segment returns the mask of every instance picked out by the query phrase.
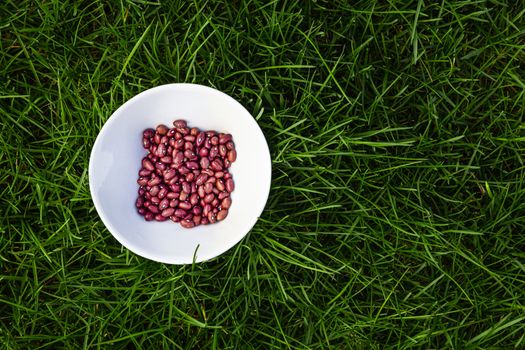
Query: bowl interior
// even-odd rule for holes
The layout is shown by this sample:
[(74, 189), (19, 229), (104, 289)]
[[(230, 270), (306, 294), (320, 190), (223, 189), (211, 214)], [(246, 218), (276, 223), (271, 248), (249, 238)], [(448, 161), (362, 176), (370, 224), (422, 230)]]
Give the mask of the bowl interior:
[[(264, 207), (269, 193), (271, 176), (271, 162), (267, 143), (258, 125), (244, 107), (227, 95), (212, 88), (193, 84), (169, 84), (150, 89), (134, 97), (119, 108), (106, 123), (98, 136), (92, 151), (89, 168), (90, 189), (96, 209), (106, 226), (119, 242), (135, 253), (147, 258), (165, 263), (182, 264), (196, 262), (210, 259), (226, 251), (243, 238), (256, 222)], [(141, 146), (142, 130), (162, 123), (171, 126), (175, 119), (186, 119), (190, 127), (231, 133), (236, 145), (237, 159), (230, 168), (235, 184), (229, 216), (223, 221), (215, 224), (186, 229), (170, 221), (162, 222), (147, 222), (136, 213), (135, 203), (138, 187), (136, 182), (142, 159), (147, 153)]]

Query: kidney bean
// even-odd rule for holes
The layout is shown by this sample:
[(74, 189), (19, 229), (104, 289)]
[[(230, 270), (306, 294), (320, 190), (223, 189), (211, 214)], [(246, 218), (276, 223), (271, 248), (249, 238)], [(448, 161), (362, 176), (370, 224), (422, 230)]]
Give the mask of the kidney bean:
[(219, 201), (216, 197), (211, 203), (212, 207), (216, 207), (215, 208), (219, 205)]
[(200, 165), (202, 169), (206, 169), (210, 166), (210, 162), (208, 158), (206, 157), (202, 157), (200, 161)]
[(176, 223), (180, 222), (180, 218), (174, 215), (170, 217), (170, 221), (171, 220)]
[(160, 222), (168, 220), (167, 219), (167, 217), (163, 217), (161, 214), (157, 214), (155, 217), (155, 220)]
[(226, 156), (228, 151), (225, 145), (219, 145), (219, 153), (221, 157), (225, 157)]
[(212, 169), (216, 171), (221, 171), (223, 168), (223, 163), (219, 158), (215, 158), (217, 159), (214, 159), (210, 166), (211, 166)]
[(194, 136), (190, 134), (191, 135), (188, 135), (184, 136), (184, 140), (190, 142), (191, 144), (192, 149), (193, 147), (193, 143), (195, 140), (195, 136)]
[(217, 220), (216, 213), (210, 212), (209, 212), (207, 216), (208, 219), (210, 223), (215, 223)]
[(224, 220), (227, 216), (228, 214), (228, 210), (226, 209), (222, 209), (224, 210), (220, 210), (217, 214), (217, 217), (216, 217), (218, 221), (220, 221)]
[(139, 176), (144, 177), (149, 176), (151, 173), (151, 171), (146, 169), (141, 169), (138, 174)]
[(172, 129), (169, 129), (166, 135), (171, 138), (173, 138), (174, 137), (176, 133), (176, 129), (174, 128), (170, 128)]
[[(169, 164), (172, 163), (173, 159), (173, 157), (171, 156), (163, 156), (165, 157), (161, 157), (160, 160), (163, 163)], [(169, 155), (172, 152), (168, 152)]]
[[(184, 160), (184, 153), (181, 151), (176, 151), (172, 152), (176, 154), (173, 155), (173, 164), (177, 165), (175, 166), (180, 166)], [(176, 152), (178, 153), (175, 153)]]
[(225, 187), (224, 183), (221, 179), (217, 179), (215, 184), (216, 188), (220, 191), (224, 191)]
[(206, 194), (208, 194), (212, 192), (213, 188), (213, 184), (208, 182), (204, 184), (204, 190)]
[(157, 214), (159, 211), (157, 207), (158, 206), (156, 206), (152, 204), (151, 204), (147, 207), (150, 212), (154, 214)]
[(190, 171), (187, 167), (183, 166), (180, 166), (178, 170), (181, 175), (184, 175), (190, 172)]
[(143, 148), (148, 149), (149, 149), (150, 145), (151, 147), (151, 143), (149, 139), (150, 138), (143, 138), (142, 143), (143, 141)]
[(145, 193), (145, 188), (144, 190), (143, 186), (141, 186), (138, 191), (139, 196), (143, 196)]
[(190, 129), (190, 135), (195, 136), (199, 133), (199, 129), (195, 127), (194, 127)]
[(233, 163), (235, 161), (237, 157), (237, 153), (235, 149), (231, 150), (227, 153), (227, 158), (230, 163)]
[(229, 168), (231, 166), (231, 162), (226, 158), (225, 160), (224, 158), (224, 164), (225, 168)]
[(161, 214), (164, 217), (168, 217), (172, 216), (175, 211), (175, 209), (173, 208), (167, 208), (163, 210)]
[(199, 215), (194, 215), (192, 221), (194, 222), (195, 226), (196, 226), (200, 225), (201, 221), (201, 216)]
[(199, 149), (198, 153), (200, 157), (207, 157), (209, 153), (209, 150), (207, 148), (203, 147), (204, 148)]
[(203, 169), (202, 171), (201, 169), (201, 173), (206, 174), (209, 176), (213, 176), (214, 175), (214, 171), (210, 169)]
[(212, 190), (213, 193), (217, 195), (221, 192), (219, 191), (215, 186)]
[(211, 137), (211, 141), (210, 139), (211, 144), (215, 146), (219, 144), (219, 140), (217, 136), (215, 136)]
[(187, 127), (182, 127), (184, 128), (177, 128), (177, 131), (181, 133), (183, 135), (187, 135), (190, 131), (191, 130)]
[(155, 215), (153, 213), (149, 212), (145, 214), (144, 217), (146, 221), (152, 221), (154, 219)]
[(187, 214), (186, 210), (182, 209), (176, 209), (174, 213), (175, 216), (180, 217), (181, 217), (181, 218), (186, 216)]
[(158, 145), (159, 143), (160, 145), (161, 136), (160, 134), (156, 133), (153, 137), (153, 142)]
[(159, 190), (158, 197), (161, 199), (165, 198), (168, 192), (168, 189), (166, 187), (163, 187)]
[(214, 176), (217, 178), (222, 178), (224, 176), (224, 172), (220, 171), (216, 172), (215, 172)]
[(160, 142), (162, 144), (166, 145), (168, 144), (168, 140), (169, 140), (168, 136), (165, 135), (161, 137)]
[(148, 183), (148, 179), (145, 177), (139, 177), (137, 181), (137, 182), (140, 186), (144, 186)]
[(231, 205), (232, 202), (230, 197), (227, 197), (223, 199), (221, 203), (221, 208), (224, 209), (229, 209)]
[(152, 187), (149, 192), (151, 195), (152, 196), (157, 196), (157, 194), (158, 194), (160, 190), (159, 186), (156, 185), (152, 186)]
[(180, 209), (189, 210), (193, 207), (192, 206), (189, 202), (183, 201), (179, 203), (178, 206)]
[(160, 144), (159, 144), (155, 153), (156, 156), (160, 158), (166, 155), (167, 149), (167, 147), (162, 143)]
[(204, 132), (199, 132), (196, 138), (196, 144), (198, 147), (202, 146), (206, 138), (206, 136)]
[(187, 126), (187, 124), (185, 120), (179, 119), (180, 120), (175, 120), (173, 123), (174, 127), (177, 128), (183, 128)]
[(150, 128), (143, 130), (143, 136), (144, 138), (148, 138), (148, 139), (154, 136), (155, 132), (156, 131)]
[(199, 168), (199, 164), (197, 162), (191, 161), (186, 163), (186, 167), (187, 167), (192, 170), (197, 169)]
[[(170, 202), (169, 199), (165, 198), (161, 200), (158, 206), (159, 210), (163, 210), (169, 207)], [(168, 216), (170, 216), (169, 214)]]
[(174, 146), (175, 149), (182, 149), (184, 148), (185, 142), (182, 138), (180, 138), (176, 140)]
[(146, 158), (143, 158), (142, 163), (143, 168), (144, 168), (150, 171), (153, 171), (155, 168), (153, 164), (150, 159)]
[(216, 146), (212, 146), (214, 147), (211, 147), (209, 154), (209, 158), (212, 159), (213, 159), (218, 156), (219, 152), (218, 147)]
[(169, 130), (169, 129), (166, 125), (162, 124), (159, 124), (156, 129), (156, 132), (161, 135), (165, 135)]
[(203, 208), (203, 215), (206, 216), (212, 211), (212, 208), (210, 204), (205, 204)]
[(147, 209), (143, 207), (139, 208), (138, 208), (137, 212), (141, 215), (145, 215), (147, 213)]
[(227, 179), (225, 184), (226, 188), (227, 191), (231, 193), (232, 191), (233, 193), (234, 188), (235, 188), (233, 180), (230, 178), (228, 179)]
[(191, 202), (192, 206), (195, 206), (199, 201), (199, 197), (197, 193), (193, 193), (190, 197), (190, 204)]
[(154, 186), (160, 184), (162, 180), (158, 177), (154, 177), (153, 179), (153, 177), (148, 181), (147, 185), (152, 186)]
[(210, 203), (215, 199), (215, 195), (212, 193), (207, 194), (204, 198), (204, 202), (206, 203)]
[(221, 200), (225, 198), (230, 196), (230, 194), (228, 192), (224, 191), (222, 193), (221, 191), (218, 195), (218, 198)]
[(204, 142), (204, 147), (208, 149), (210, 149), (212, 145), (211, 146), (211, 142), (210, 138), (206, 138)]
[(182, 185), (182, 191), (185, 192), (190, 193), (191, 191), (191, 185), (187, 182), (183, 182)]
[(172, 146), (172, 152), (174, 147), (175, 149), (176, 142), (175, 138), (172, 137), (172, 139), (171, 137), (168, 143), (171, 148)]
[(143, 206), (144, 202), (144, 201), (143, 197), (139, 196), (136, 201), (136, 206), (137, 208), (141, 208)]
[(186, 174), (186, 178), (185, 176), (186, 181), (191, 183), (193, 182), (195, 178), (195, 174), (193, 173), (190, 173)]
[(194, 222), (191, 220), (182, 220), (180, 223), (182, 227), (187, 228), (191, 228), (195, 226)]
[(182, 187), (178, 184), (172, 184), (171, 186), (170, 184), (170, 189), (174, 192), (180, 192), (181, 188)]
[(192, 213), (195, 215), (200, 215), (202, 212), (202, 208), (199, 206), (194, 206), (192, 209)]
[(164, 171), (166, 168), (166, 164), (165, 164), (161, 162), (156, 162), (155, 165), (156, 169), (162, 171)]
[(187, 192), (181, 192), (179, 196), (179, 200), (182, 201), (186, 201), (188, 199), (189, 195), (189, 193)]
[(175, 176), (171, 179), (166, 181), (167, 184), (170, 185), (175, 184), (179, 181), (179, 177), (177, 176)]
[(202, 173), (196, 178), (195, 183), (197, 186), (201, 186), (204, 182), (205, 183), (208, 178), (208, 175), (204, 173)]
[(178, 206), (179, 201), (176, 199), (171, 199), (169, 202), (169, 207), (173, 207), (174, 208)]
[(199, 186), (197, 192), (200, 198), (204, 198), (206, 194), (204, 191), (204, 187), (203, 186)]

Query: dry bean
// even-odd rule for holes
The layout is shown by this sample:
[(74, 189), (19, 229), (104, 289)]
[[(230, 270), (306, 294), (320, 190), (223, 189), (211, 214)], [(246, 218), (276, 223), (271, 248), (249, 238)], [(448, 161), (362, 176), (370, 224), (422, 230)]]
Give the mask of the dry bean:
[(153, 164), (150, 159), (146, 158), (145, 157), (142, 161), (142, 164), (143, 168), (148, 169), (146, 170), (153, 171), (155, 169)]
[(193, 207), (192, 206), (189, 202), (183, 201), (179, 203), (178, 206), (180, 209), (189, 210)]
[(169, 200), (167, 198), (163, 198), (165, 199), (161, 200), (158, 206), (159, 210), (163, 210), (169, 207)]
[(163, 210), (161, 214), (164, 217), (168, 217), (172, 216), (175, 210), (176, 209), (171, 208), (167, 208)]
[(225, 184), (226, 188), (227, 191), (231, 193), (232, 191), (233, 193), (234, 188), (235, 188), (233, 180), (230, 178), (228, 179), (227, 179)]
[(226, 209), (222, 209), (224, 210), (219, 211), (216, 218), (217, 218), (218, 221), (222, 221), (223, 220), (227, 217), (228, 213), (228, 210)]
[(235, 149), (228, 151), (227, 157), (228, 161), (232, 163), (236, 160), (237, 156), (237, 153)]

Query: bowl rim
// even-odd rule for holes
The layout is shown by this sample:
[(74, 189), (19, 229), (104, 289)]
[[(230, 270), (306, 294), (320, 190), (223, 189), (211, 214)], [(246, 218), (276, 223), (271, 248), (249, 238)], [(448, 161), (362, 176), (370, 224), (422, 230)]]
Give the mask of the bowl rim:
[[(115, 110), (104, 123), (98, 133), (90, 153), (88, 169), (88, 178), (91, 197), (95, 207), (96, 211), (106, 228), (117, 241), (123, 246), (134, 253), (144, 258), (154, 261), (162, 263), (181, 265), (204, 262), (208, 261), (223, 254), (239, 243), (243, 239), (248, 235), (259, 219), (267, 204), (271, 188), (272, 172), (272, 164), (269, 146), (262, 130), (256, 120), (246, 108), (239, 102), (229, 95), (217, 89), (205, 85), (190, 83), (171, 83), (156, 86), (145, 90), (135, 95), (126, 101)], [(96, 194), (91, 174), (95, 172), (93, 159), (98, 149), (101, 138), (122, 115), (122, 110), (133, 101), (139, 99), (146, 97), (161, 90), (173, 88), (174, 87), (190, 87), (191, 89), (204, 90), (220, 96), (239, 106), (251, 117), (249, 123), (253, 124), (254, 130), (262, 136), (266, 150), (264, 157), (261, 161), (269, 164), (266, 184), (261, 184), (261, 186), (266, 185), (265, 198), (259, 202), (255, 217), (248, 222), (246, 232), (236, 240), (218, 250), (216, 253), (198, 256), (198, 259), (195, 258), (199, 246), (197, 246), (193, 256), (193, 261), (187, 262), (180, 259), (164, 256), (160, 257), (147, 251), (142, 249), (140, 245), (135, 244), (127, 239), (124, 235), (120, 233), (112, 223), (110, 219), (102, 208), (99, 198)]]

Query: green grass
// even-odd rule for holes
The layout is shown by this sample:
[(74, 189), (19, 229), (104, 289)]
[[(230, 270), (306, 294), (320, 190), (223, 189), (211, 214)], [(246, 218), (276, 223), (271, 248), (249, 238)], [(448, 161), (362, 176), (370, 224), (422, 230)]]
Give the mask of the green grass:
[[(480, 349), (525, 348), (525, 68), (525, 5), (523, 1), (395, 1), (174, 1), (1, 1), (0, 7), (0, 349), (82, 348), (143, 349), (278, 349), (397, 349), (420, 348)], [(273, 163), (272, 191), (264, 213), (249, 235), (229, 252), (209, 262), (190, 266), (171, 266), (148, 261), (121, 247), (100, 222), (90, 197), (87, 172), (90, 150), (100, 128), (118, 106), (134, 95), (158, 84), (192, 82), (216, 87), (240, 101), (255, 117), (269, 141)]]

